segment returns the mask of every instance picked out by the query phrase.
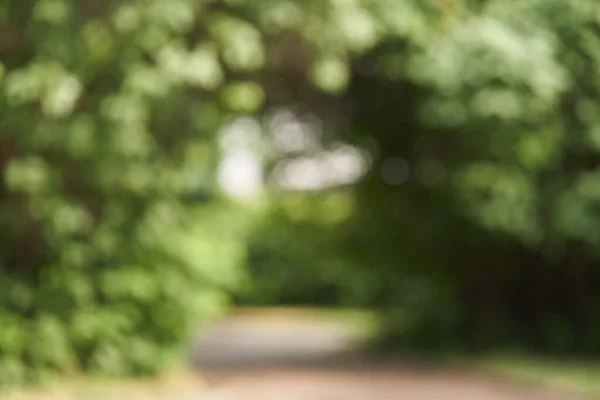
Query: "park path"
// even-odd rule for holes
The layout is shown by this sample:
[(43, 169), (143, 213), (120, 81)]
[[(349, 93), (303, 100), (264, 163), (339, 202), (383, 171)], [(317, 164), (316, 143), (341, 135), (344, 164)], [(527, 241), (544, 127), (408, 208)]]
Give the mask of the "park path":
[(210, 382), (210, 387), (201, 400), (455, 400), (567, 400), (580, 398), (526, 387), (471, 371), (440, 369), (412, 363), (389, 360), (376, 360), (361, 353), (344, 328), (338, 323), (310, 320), (287, 315), (252, 312), (227, 318), (214, 324), (199, 340), (194, 352), (193, 361), (200, 371)]

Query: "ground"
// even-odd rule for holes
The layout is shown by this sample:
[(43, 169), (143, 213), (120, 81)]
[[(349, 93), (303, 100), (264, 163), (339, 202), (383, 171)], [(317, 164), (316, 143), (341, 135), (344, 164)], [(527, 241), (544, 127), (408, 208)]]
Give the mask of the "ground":
[(329, 322), (325, 319), (316, 320), (293, 314), (249, 312), (230, 317), (218, 322), (201, 337), (194, 352), (194, 363), (211, 384), (202, 399), (207, 400), (400, 400), (438, 400), (454, 399), (471, 400), (554, 400), (583, 398), (546, 389), (534, 388), (469, 369), (444, 368), (400, 360), (394, 357), (386, 360), (365, 355), (357, 349), (356, 343), (342, 324)]
[[(197, 337), (191, 352), (194, 369), (183, 373), (168, 374), (157, 379), (130, 382), (83, 379), (79, 381), (64, 383), (41, 390), (0, 395), (0, 400), (110, 400), (120, 398), (132, 398), (136, 400), (443, 400), (451, 399), (471, 400), (573, 400), (587, 398), (529, 385), (517, 384), (514, 379), (502, 379), (497, 373), (491, 374), (469, 362), (469, 367), (458, 367), (454, 364), (443, 367), (390, 356), (385, 359), (368, 355), (357, 346), (370, 332), (368, 318), (352, 313), (345, 315), (297, 310), (279, 310), (249, 310), (237, 313), (217, 322)], [(491, 360), (494, 371), (509, 372), (512, 377), (541, 377), (552, 382), (552, 387), (577, 388), (586, 387), (600, 389), (600, 370), (599, 366), (554, 364), (526, 359), (527, 363), (502, 360)], [(567, 382), (562, 387), (554, 383)]]

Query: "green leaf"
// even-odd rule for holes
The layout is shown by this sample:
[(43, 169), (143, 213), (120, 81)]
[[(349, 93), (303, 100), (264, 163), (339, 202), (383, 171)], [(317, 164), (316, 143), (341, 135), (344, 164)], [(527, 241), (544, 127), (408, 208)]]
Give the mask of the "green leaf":
[(6, 183), (11, 190), (32, 193), (40, 193), (48, 189), (51, 183), (49, 166), (41, 158), (33, 157), (18, 159), (11, 160), (6, 167), (5, 174)]
[(337, 94), (343, 91), (348, 84), (350, 77), (350, 72), (347, 63), (342, 59), (331, 57), (325, 57), (316, 61), (312, 68), (310, 76), (314, 84), (321, 89), (332, 94)]
[(262, 89), (258, 84), (251, 82), (241, 82), (239, 83), (232, 83), (225, 86), (221, 93), (221, 97), (224, 103), (231, 109), (238, 112), (255, 112), (261, 107), (264, 101), (264, 93)]
[(41, 0), (36, 3), (34, 10), (34, 18), (37, 20), (59, 25), (66, 21), (70, 15), (71, 9), (68, 1), (64, 0)]

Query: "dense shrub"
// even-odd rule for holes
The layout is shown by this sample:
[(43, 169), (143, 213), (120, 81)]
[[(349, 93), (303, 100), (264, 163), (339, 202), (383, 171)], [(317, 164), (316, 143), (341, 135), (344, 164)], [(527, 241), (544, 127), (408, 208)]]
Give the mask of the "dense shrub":
[(334, 306), (351, 307), (359, 305), (369, 305), (379, 287), (368, 283), (379, 280), (378, 271), (356, 263), (339, 248), (340, 226), (352, 211), (351, 203), (352, 194), (343, 192), (312, 196), (307, 194), (281, 194), (262, 211), (263, 217), (256, 220), (246, 241), (247, 250), (245, 262), (248, 278), (246, 286), (236, 293), (235, 300), (238, 304), (249, 305), (259, 305)]
[(243, 250), (238, 240), (227, 233), (230, 224), (224, 210), (211, 203), (197, 204), (198, 193), (212, 191), (211, 172), (215, 157), (212, 139), (224, 113), (256, 106), (256, 87), (243, 83), (229, 85), (218, 91), (224, 75), (213, 39), (204, 39), (203, 6), (197, 1), (154, 0), (149, 2), (114, 1), (110, 2), (49, 0), (35, 2), (11, 0), (0, 5), (0, 257), (0, 383), (12, 384), (44, 378), (56, 372), (87, 371), (115, 375), (155, 372), (179, 360), (192, 329), (226, 305), (226, 290), (235, 281)]

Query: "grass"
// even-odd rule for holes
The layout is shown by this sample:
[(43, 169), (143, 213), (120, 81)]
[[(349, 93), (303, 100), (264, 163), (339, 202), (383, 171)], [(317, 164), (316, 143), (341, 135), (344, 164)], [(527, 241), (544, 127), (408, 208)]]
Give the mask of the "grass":
[[(27, 389), (2, 393), (0, 397), (3, 400), (103, 400), (124, 398), (129, 399), (143, 400), (189, 398), (200, 398), (199, 394), (209, 386), (197, 373), (186, 371), (180, 371), (151, 379), (116, 379), (83, 377), (59, 380), (51, 385), (35, 389)], [(184, 396), (192, 392), (195, 396)]]
[(496, 374), (523, 383), (591, 397), (600, 399), (600, 362), (593, 362), (577, 360), (567, 360), (521, 355), (503, 355), (499, 356), (488, 356), (466, 361), (481, 370)]

